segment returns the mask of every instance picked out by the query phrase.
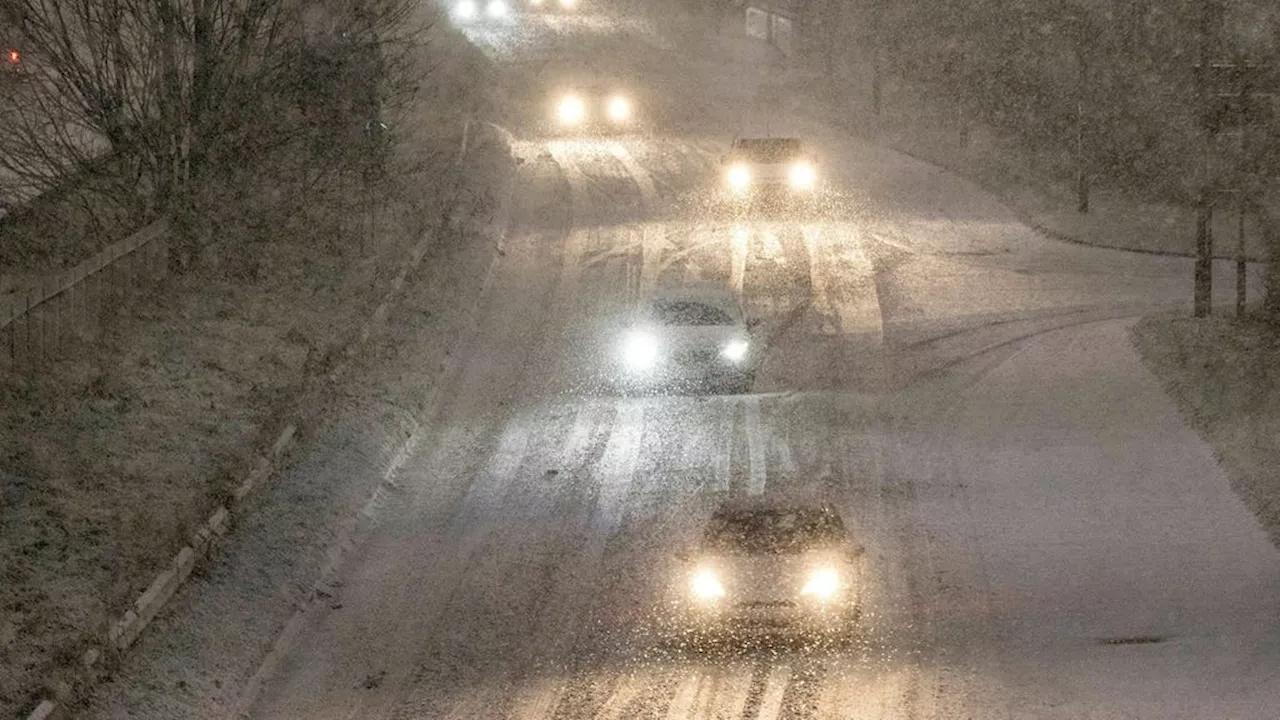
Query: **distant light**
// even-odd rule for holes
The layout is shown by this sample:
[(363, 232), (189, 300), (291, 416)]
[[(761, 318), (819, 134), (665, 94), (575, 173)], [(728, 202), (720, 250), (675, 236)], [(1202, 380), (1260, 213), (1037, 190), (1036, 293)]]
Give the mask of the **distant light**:
[(455, 7), (455, 13), (460, 19), (465, 20), (473, 19), (476, 15), (478, 10), (475, 0), (461, 0)]
[(578, 0), (560, 0), (560, 4), (562, 8), (567, 9), (573, 8), (576, 4)]
[(630, 119), (631, 115), (631, 103), (626, 97), (619, 95), (614, 95), (609, 101), (607, 109), (608, 115), (613, 122), (624, 122)]
[(505, 17), (508, 13), (508, 7), (503, 0), (490, 0), (487, 6), (486, 11), (489, 16), (495, 18), (500, 18)]
[(21, 61), (21, 53), (17, 50), (9, 50), (7, 53), (7, 58), (10, 63), (16, 64)]

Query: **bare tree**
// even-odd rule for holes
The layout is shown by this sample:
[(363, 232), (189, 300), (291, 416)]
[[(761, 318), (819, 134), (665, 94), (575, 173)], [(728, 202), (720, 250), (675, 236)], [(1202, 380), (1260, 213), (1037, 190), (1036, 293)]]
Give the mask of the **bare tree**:
[[(325, 94), (346, 112), (376, 119), (384, 102), (414, 80), (406, 58), (413, 36), (413, 4), (408, 0), (308, 3), (301, 0), (2, 0), (4, 13), (18, 19), (27, 49), (25, 81), (15, 88), (16, 102), (6, 102), (0, 130), (0, 169), (8, 178), (7, 194), (28, 196), (49, 190), (70, 177), (101, 170), (105, 159), (118, 183), (112, 186), (114, 203), (138, 207), (147, 215), (169, 214), (179, 231), (171, 252), (171, 265), (180, 270), (190, 267), (208, 230), (207, 189), (227, 180), (226, 173), (266, 151), (336, 129), (319, 122), (296, 121), (295, 114), (307, 115), (305, 88), (321, 84), (342, 90)], [(315, 40), (322, 35), (345, 42), (341, 50)], [(333, 170), (322, 163), (309, 173), (313, 178)], [(329, 66), (306, 61), (330, 52)]]

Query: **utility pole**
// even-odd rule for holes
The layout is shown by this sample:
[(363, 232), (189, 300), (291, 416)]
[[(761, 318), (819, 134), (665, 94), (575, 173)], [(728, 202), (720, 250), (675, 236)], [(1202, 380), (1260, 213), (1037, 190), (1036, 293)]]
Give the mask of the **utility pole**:
[(1194, 274), (1194, 317), (1206, 317), (1212, 313), (1212, 271), (1213, 249), (1212, 227), (1213, 207), (1213, 180), (1210, 176), (1216, 127), (1209, 121), (1212, 98), (1210, 90), (1210, 67), (1214, 57), (1218, 55), (1223, 15), (1221, 0), (1201, 0), (1201, 10), (1198, 48), (1199, 60), (1196, 66), (1196, 75), (1199, 106), (1202, 110), (1202, 147), (1200, 187), (1197, 194), (1196, 243), (1196, 254)]
[(1257, 159), (1251, 154), (1250, 129), (1264, 120), (1265, 100), (1275, 96), (1274, 88), (1280, 88), (1280, 80), (1270, 67), (1250, 62), (1241, 56), (1230, 62), (1211, 63), (1198, 68), (1205, 102), (1201, 116), (1202, 126), (1211, 140), (1224, 131), (1234, 130), (1237, 134), (1235, 167), (1231, 186), (1220, 185), (1209, 194), (1218, 196), (1233, 195), (1237, 218), (1236, 271), (1236, 315), (1244, 315), (1247, 297), (1246, 215), (1255, 198), (1257, 190)]
[(1072, 35), (1077, 66), (1076, 109), (1076, 134), (1075, 141), (1076, 169), (1075, 186), (1077, 198), (1077, 212), (1083, 214), (1088, 213), (1090, 205), (1090, 181), (1086, 156), (1086, 95), (1089, 86), (1088, 39), (1085, 35), (1085, 23), (1082, 11), (1077, 8), (1072, 16)]

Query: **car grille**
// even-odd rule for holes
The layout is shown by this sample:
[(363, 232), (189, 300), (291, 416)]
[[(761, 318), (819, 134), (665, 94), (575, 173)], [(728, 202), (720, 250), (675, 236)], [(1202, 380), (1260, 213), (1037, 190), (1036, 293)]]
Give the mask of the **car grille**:
[(776, 601), (744, 601), (737, 603), (738, 607), (746, 609), (782, 609), (793, 608), (797, 605), (792, 601), (782, 600)]
[(715, 362), (718, 356), (714, 349), (696, 349), (692, 350), (684, 350), (676, 353), (675, 358), (677, 363), (685, 365), (705, 365)]

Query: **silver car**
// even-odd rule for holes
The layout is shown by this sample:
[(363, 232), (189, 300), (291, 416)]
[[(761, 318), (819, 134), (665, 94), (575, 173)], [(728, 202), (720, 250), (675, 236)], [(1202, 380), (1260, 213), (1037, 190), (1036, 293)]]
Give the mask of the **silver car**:
[(828, 505), (747, 500), (725, 503), (710, 517), (697, 549), (684, 558), (675, 581), (670, 612), (671, 626), (687, 634), (735, 638), (745, 634), (770, 633), (798, 634), (804, 637), (847, 637), (855, 627), (860, 614), (859, 589), (861, 548), (855, 545), (838, 513)]
[(762, 138), (739, 138), (735, 140), (730, 151), (723, 159), (725, 184), (733, 197), (748, 199), (772, 196), (803, 198), (813, 195), (819, 182), (816, 157), (806, 148), (800, 139), (792, 137), (766, 137)]
[(762, 351), (751, 339), (753, 323), (748, 322), (736, 295), (729, 288), (691, 288), (659, 292), (641, 306), (630, 326), (618, 340), (616, 378), (623, 388), (634, 391), (745, 393), (750, 390)]

